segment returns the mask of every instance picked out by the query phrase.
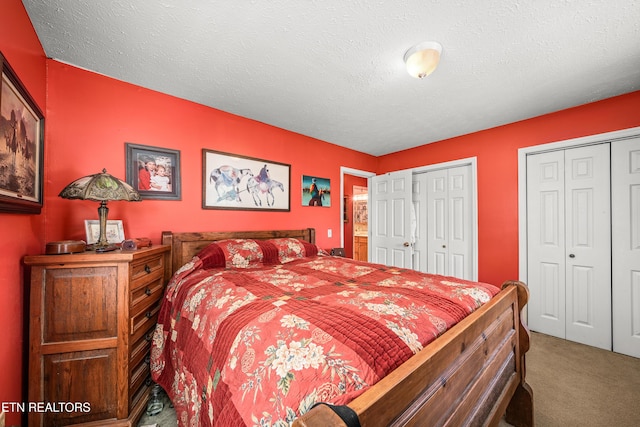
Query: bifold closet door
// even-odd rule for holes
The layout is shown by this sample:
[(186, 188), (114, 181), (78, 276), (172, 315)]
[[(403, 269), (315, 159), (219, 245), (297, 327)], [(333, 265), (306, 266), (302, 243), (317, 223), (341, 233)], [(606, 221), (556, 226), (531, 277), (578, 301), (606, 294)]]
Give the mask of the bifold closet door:
[(640, 136), (632, 139), (613, 142), (612, 147), (612, 159), (613, 253), (613, 351), (640, 358)]
[(425, 173), (427, 204), (427, 271), (431, 273), (452, 276), (468, 280), (473, 280), (473, 231), (471, 177), (471, 166), (464, 165)]
[(577, 342), (611, 350), (611, 237), (610, 196), (610, 152), (609, 143), (527, 155), (527, 201), (528, 283), (531, 295), (528, 314), (529, 325), (532, 330)]

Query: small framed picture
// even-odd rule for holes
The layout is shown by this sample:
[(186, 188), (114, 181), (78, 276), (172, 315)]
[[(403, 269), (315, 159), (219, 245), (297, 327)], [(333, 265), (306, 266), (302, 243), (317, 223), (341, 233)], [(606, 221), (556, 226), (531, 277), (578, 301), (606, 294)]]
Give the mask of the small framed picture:
[[(114, 244), (121, 243), (125, 238), (122, 220), (107, 220), (106, 231), (106, 237), (109, 244)], [(94, 244), (99, 240), (100, 234), (100, 220), (85, 220), (86, 242), (88, 244)]]
[(156, 147), (126, 143), (126, 181), (139, 192), (143, 199), (181, 200), (180, 151)]
[(312, 206), (329, 207), (331, 206), (330, 187), (330, 179), (304, 175), (302, 177), (302, 206)]

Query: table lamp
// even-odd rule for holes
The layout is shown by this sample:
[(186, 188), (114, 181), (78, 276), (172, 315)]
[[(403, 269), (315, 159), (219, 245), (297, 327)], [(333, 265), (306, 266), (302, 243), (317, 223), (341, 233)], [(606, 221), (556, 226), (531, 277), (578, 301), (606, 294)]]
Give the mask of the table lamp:
[(76, 199), (97, 201), (101, 203), (98, 209), (99, 217), (99, 238), (93, 247), (97, 252), (102, 252), (116, 247), (109, 244), (106, 235), (106, 228), (108, 212), (107, 202), (120, 200), (129, 201), (141, 201), (141, 196), (132, 186), (109, 174), (103, 169), (102, 173), (86, 176), (78, 179), (70, 183), (60, 192), (59, 196), (66, 199)]

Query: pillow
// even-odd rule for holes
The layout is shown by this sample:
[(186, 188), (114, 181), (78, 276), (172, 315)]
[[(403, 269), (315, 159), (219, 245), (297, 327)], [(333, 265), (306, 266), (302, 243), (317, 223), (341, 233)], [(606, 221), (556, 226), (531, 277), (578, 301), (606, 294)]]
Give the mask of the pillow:
[(215, 268), (255, 268), (263, 265), (264, 255), (262, 248), (258, 241), (250, 239), (227, 239), (210, 243), (198, 253), (198, 257), (203, 263), (202, 267), (206, 269)]
[(214, 242), (208, 245), (199, 251), (196, 256), (202, 261), (202, 268), (207, 269), (218, 268), (222, 268), (226, 267), (225, 255), (221, 247)]
[(264, 255), (261, 247), (257, 241), (252, 239), (228, 239), (215, 242), (221, 249), (224, 254), (225, 260), (225, 266), (228, 268), (254, 268), (262, 266)]
[(323, 252), (316, 245), (293, 238), (277, 238), (265, 240), (243, 239), (228, 239), (212, 242), (200, 251), (197, 256), (202, 262), (202, 268), (206, 269), (217, 268), (256, 268), (264, 265), (281, 264), (305, 257), (314, 256)]
[(278, 260), (279, 263), (287, 263), (300, 258), (313, 256), (317, 255), (319, 251), (318, 247), (314, 244), (293, 238), (276, 238), (265, 241), (271, 244), (276, 248)]

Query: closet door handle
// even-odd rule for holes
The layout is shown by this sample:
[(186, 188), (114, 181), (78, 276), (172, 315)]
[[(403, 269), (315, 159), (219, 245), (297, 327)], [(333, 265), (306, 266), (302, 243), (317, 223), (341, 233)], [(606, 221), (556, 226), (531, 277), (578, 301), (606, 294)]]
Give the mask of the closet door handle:
[(575, 254), (569, 254), (569, 258), (575, 258)]

